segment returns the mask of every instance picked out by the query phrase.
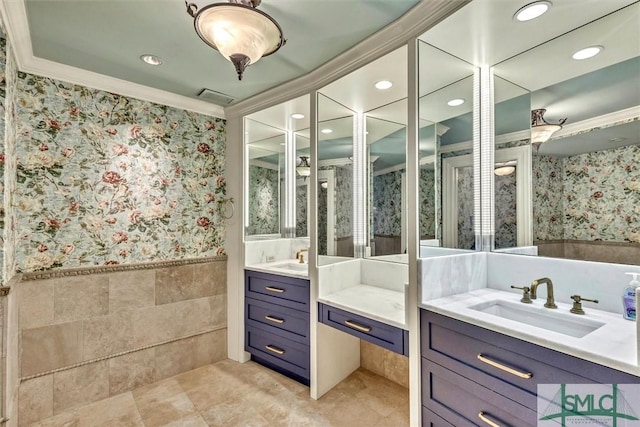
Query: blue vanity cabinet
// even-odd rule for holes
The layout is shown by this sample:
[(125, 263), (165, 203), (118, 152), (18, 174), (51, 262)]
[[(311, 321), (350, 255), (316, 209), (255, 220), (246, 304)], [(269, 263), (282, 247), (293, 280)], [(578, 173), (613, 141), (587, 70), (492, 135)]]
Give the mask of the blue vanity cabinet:
[(640, 384), (640, 377), (629, 374), (553, 350), (426, 310), (421, 310), (421, 355), (423, 426), (438, 425), (441, 419), (455, 426), (470, 425), (488, 425), (492, 422), (498, 425), (527, 426), (537, 426), (537, 384)]
[(408, 331), (359, 315), (318, 302), (318, 321), (332, 327), (392, 351), (403, 355), (408, 356), (408, 348), (409, 342)]
[(253, 271), (245, 270), (245, 350), (251, 354), (252, 360), (290, 377), (309, 386), (310, 353), (309, 340), (309, 280)]

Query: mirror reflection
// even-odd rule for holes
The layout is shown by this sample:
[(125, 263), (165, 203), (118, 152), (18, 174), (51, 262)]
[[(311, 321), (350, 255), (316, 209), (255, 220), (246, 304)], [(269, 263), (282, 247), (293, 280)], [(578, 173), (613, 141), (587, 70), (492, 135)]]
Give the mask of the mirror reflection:
[(370, 111), (366, 113), (366, 132), (365, 136), (369, 153), (369, 165), (371, 188), (370, 193), (370, 240), (371, 256), (377, 256), (406, 253), (407, 226), (406, 218), (406, 140), (407, 102), (406, 98)]
[(330, 98), (322, 94), (318, 94), (318, 141), (317, 145), (318, 161), (318, 207), (318, 255), (324, 255), (350, 257), (354, 257), (353, 232), (353, 199), (352, 195), (353, 187), (353, 169), (352, 164), (354, 116), (354, 112)]
[(434, 249), (438, 247), (469, 250), (475, 247), (472, 140), (473, 136), (473, 89), (474, 67), (469, 63), (449, 54), (437, 46), (440, 42), (438, 36), (430, 31), (420, 37), (418, 45), (419, 68), (420, 178), (419, 187), (421, 256), (431, 256), (448, 252)]
[(282, 169), (284, 165), (284, 148), (286, 136), (282, 130), (251, 119), (245, 119), (245, 137), (248, 163), (247, 176), (248, 189), (247, 194), (248, 200), (245, 221), (245, 236), (279, 237), (281, 228), (280, 222), (282, 205), (281, 198)]
[(308, 191), (302, 187), (297, 192), (296, 169), (302, 156), (309, 156), (310, 97), (306, 95), (251, 114), (244, 118), (245, 161), (245, 182), (247, 187), (245, 193), (245, 237), (250, 240), (279, 238), (308, 237)]
[(309, 208), (310, 202), (309, 193), (310, 195), (309, 186), (311, 182), (309, 178), (310, 172), (310, 148), (309, 129), (294, 133), (296, 154), (295, 162), (296, 166), (295, 207), (296, 220), (295, 237), (309, 237), (308, 225), (309, 223)]
[[(640, 6), (637, 2), (494, 66), (496, 74), (513, 84), (531, 92), (530, 100), (514, 98), (506, 102), (519, 102), (518, 107), (511, 110), (519, 116), (511, 118), (519, 124), (515, 129), (502, 129), (503, 141), (496, 140), (496, 162), (501, 152), (524, 146), (532, 153), (532, 164), (525, 179), (530, 179), (532, 183), (530, 216), (523, 218), (524, 224), (510, 222), (513, 212), (500, 211), (521, 195), (520, 184), (515, 185), (496, 180), (496, 248), (523, 246), (512, 234), (523, 228), (530, 228), (537, 255), (565, 258), (640, 265), (640, 125), (640, 48), (637, 22), (640, 18)], [(532, 117), (531, 111), (544, 109), (544, 121), (558, 128), (537, 150), (531, 143), (543, 126)], [(573, 59), (570, 54), (594, 43), (604, 48), (597, 56), (583, 60)], [(509, 120), (496, 114), (496, 130)], [(498, 228), (498, 213), (505, 225)], [(511, 237), (502, 236), (502, 231), (507, 231)], [(500, 180), (515, 180), (508, 176)]]

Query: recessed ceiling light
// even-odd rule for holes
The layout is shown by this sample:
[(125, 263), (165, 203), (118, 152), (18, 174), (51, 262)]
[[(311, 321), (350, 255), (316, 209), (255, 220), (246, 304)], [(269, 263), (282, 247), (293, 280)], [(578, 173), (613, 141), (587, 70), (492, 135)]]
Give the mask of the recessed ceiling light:
[(391, 88), (393, 85), (394, 84), (390, 81), (386, 80), (382, 80), (375, 83), (374, 87), (380, 90), (385, 90)]
[(332, 133), (333, 131), (332, 129), (326, 128), (321, 130), (321, 133), (328, 134)]
[(537, 18), (542, 15), (550, 9), (552, 3), (548, 1), (538, 1), (526, 5), (521, 8), (515, 13), (513, 18), (518, 21), (525, 22)]
[(447, 105), (452, 106), (457, 106), (461, 105), (466, 101), (463, 99), (459, 99), (453, 99), (447, 102)]
[(572, 55), (572, 58), (576, 60), (582, 60), (586, 59), (591, 58), (599, 54), (604, 48), (601, 46), (591, 46), (580, 50), (576, 52)]
[(160, 57), (150, 54), (145, 54), (140, 56), (140, 59), (144, 62), (150, 65), (154, 65), (155, 66), (160, 65), (163, 63)]
[(303, 114), (297, 113), (293, 113), (295, 114), (291, 114), (291, 118), (296, 119), (303, 119), (305, 116)]

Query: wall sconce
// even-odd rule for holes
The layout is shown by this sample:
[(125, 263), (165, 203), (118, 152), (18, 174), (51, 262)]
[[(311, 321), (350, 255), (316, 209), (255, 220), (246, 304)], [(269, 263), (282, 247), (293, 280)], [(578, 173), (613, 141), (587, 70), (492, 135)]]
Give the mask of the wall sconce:
[(271, 16), (257, 9), (262, 0), (229, 0), (229, 3), (213, 3), (199, 9), (194, 3), (186, 3), (188, 14), (194, 18), (194, 25), (197, 34), (206, 44), (217, 50), (234, 65), (238, 75), (238, 79), (242, 80), (243, 73), (246, 67), (257, 62), (261, 58), (277, 51), (286, 43), (280, 26)]
[(301, 156), (300, 158), (300, 162), (296, 167), (297, 174), (305, 178), (309, 176), (311, 172), (311, 168), (309, 162), (309, 157), (305, 156)]
[(566, 122), (567, 118), (560, 120), (558, 124), (551, 124), (546, 121), (543, 116), (547, 109), (536, 109), (531, 111), (531, 143), (538, 152), (540, 145), (549, 140), (554, 133), (561, 129), (563, 124)]

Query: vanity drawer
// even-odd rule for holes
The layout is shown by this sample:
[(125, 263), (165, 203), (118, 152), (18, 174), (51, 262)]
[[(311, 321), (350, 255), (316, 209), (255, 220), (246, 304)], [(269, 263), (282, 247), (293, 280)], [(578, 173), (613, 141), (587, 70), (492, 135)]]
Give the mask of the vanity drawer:
[(482, 418), (501, 426), (511, 426), (516, 427), (535, 426), (537, 422), (537, 414), (535, 410), (519, 404), (447, 369), (437, 364), (430, 362), (422, 358), (422, 397), (424, 406), (439, 415), (454, 426), (481, 425), (479, 426), (492, 425)]
[(309, 310), (309, 280), (300, 279), (253, 271), (245, 270), (245, 296), (281, 305), (308, 312)]
[(408, 332), (400, 328), (383, 323), (324, 304), (319, 303), (318, 312), (320, 322), (355, 336), (359, 338), (400, 354), (408, 355)]
[(285, 338), (258, 327), (248, 326), (245, 331), (245, 350), (257, 358), (257, 362), (266, 361), (272, 367), (286, 371), (307, 380), (309, 379), (309, 367), (310, 363), (309, 358), (309, 346)]
[(455, 426), (446, 421), (442, 418), (434, 413), (424, 406), (422, 406), (422, 426), (425, 427), (455, 427)]
[[(532, 409), (536, 408), (537, 384), (621, 383), (640, 383), (640, 378), (553, 350), (549, 349), (432, 312), (421, 310), (421, 348), (422, 356), (493, 390)], [(521, 378), (517, 373), (530, 374), (530, 378)], [(515, 372), (500, 368), (507, 367)]]
[(245, 315), (247, 319), (247, 326), (261, 326), (264, 328), (270, 328), (275, 333), (284, 337), (309, 345), (309, 314), (305, 312), (282, 306), (250, 298), (245, 298)]

